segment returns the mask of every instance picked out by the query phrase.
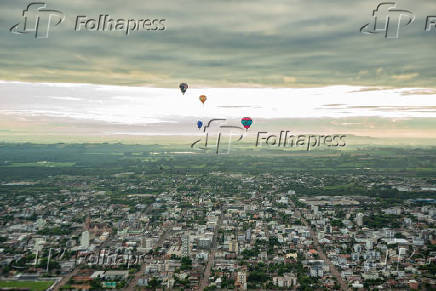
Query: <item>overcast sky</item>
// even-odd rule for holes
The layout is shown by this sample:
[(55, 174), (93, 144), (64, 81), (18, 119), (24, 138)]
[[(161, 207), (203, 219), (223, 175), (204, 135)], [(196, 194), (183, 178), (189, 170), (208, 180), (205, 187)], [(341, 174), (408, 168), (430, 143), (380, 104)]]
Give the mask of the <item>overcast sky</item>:
[[(426, 16), (436, 15), (436, 0), (398, 0), (398, 8), (411, 10), (416, 16), (415, 22), (401, 30), (399, 39), (386, 39), (381, 35), (364, 35), (359, 32), (360, 27), (372, 20), (372, 12), (380, 1), (334, 0), (161, 0), (157, 1), (143, 0), (106, 1), (88, 0), (48, 0), (48, 8), (62, 11), (66, 17), (64, 22), (51, 30), (48, 39), (36, 39), (30, 34), (16, 35), (9, 32), (10, 27), (22, 21), (21, 13), (30, 1), (12, 0), (0, 0), (0, 80), (15, 80), (37, 82), (68, 82), (163, 87), (176, 87), (180, 81), (186, 81), (193, 87), (304, 87), (330, 85), (392, 86), (399, 87), (436, 87), (435, 55), (436, 31), (424, 32)], [(135, 32), (128, 36), (118, 32), (74, 32), (75, 19), (78, 14), (97, 19), (99, 14), (108, 14), (114, 18), (166, 18), (166, 31)]]

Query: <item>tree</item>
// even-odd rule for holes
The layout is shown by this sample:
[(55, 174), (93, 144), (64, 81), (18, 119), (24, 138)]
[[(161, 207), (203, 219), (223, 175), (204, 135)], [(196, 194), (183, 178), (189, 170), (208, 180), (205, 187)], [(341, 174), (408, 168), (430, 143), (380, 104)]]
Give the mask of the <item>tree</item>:
[(162, 282), (155, 277), (153, 277), (148, 283), (148, 288), (156, 289), (156, 288), (160, 287), (161, 283)]
[(254, 272), (250, 272), (247, 278), (247, 281), (250, 282), (259, 283), (263, 283), (269, 280), (269, 276), (264, 272), (260, 271), (252, 271)]
[(188, 270), (192, 269), (192, 260), (188, 257), (183, 257), (181, 260), (181, 270)]

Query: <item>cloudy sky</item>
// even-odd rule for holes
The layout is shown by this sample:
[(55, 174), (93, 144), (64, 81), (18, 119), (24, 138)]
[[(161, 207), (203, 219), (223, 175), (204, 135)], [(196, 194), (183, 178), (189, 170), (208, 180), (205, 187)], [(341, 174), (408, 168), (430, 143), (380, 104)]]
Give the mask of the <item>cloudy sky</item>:
[[(436, 31), (425, 32), (426, 16), (436, 15), (436, 2), (432, 0), (398, 0), (398, 8), (411, 10), (416, 16), (415, 22), (401, 30), (399, 39), (385, 39), (382, 34), (364, 35), (359, 32), (360, 27), (372, 20), (372, 12), (380, 2), (376, 1), (338, 0), (173, 0), (146, 1), (140, 0), (108, 1), (86, 0), (47, 0), (48, 8), (62, 11), (65, 15), (65, 21), (51, 30), (48, 39), (36, 39), (30, 34), (16, 35), (9, 32), (10, 27), (22, 21), (21, 11), (31, 2), (18, 0), (0, 0), (0, 80), (39, 82), (59, 82), (141, 86), (170, 88), (176, 86), (181, 81), (187, 81), (193, 88), (212, 87), (305, 87), (332, 85), (435, 88), (436, 74), (434, 67)], [(108, 14), (114, 18), (166, 18), (166, 31), (136, 31), (127, 37), (120, 32), (74, 32), (75, 19), (79, 15), (97, 19), (99, 14)]]

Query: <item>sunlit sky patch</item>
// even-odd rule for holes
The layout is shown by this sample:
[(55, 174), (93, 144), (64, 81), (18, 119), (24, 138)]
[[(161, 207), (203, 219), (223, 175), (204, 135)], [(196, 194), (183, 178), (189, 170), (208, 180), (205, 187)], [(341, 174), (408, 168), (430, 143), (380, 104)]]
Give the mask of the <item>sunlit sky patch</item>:
[[(127, 124), (173, 123), (185, 118), (239, 118), (245, 116), (270, 119), (287, 118), (352, 117), (358, 116), (375, 117), (436, 117), (435, 95), (424, 94), (425, 89), (416, 88), (365, 90), (369, 88), (352, 86), (332, 86), (316, 88), (219, 88), (191, 89), (183, 96), (178, 89), (171, 89), (80, 84), (42, 84), (15, 82), (1, 82), (0, 87), (0, 95), (2, 102), (0, 113), (27, 116), (38, 116), (72, 118), (81, 120), (98, 121)], [(207, 95), (207, 100), (204, 105), (198, 100), (201, 94)]]

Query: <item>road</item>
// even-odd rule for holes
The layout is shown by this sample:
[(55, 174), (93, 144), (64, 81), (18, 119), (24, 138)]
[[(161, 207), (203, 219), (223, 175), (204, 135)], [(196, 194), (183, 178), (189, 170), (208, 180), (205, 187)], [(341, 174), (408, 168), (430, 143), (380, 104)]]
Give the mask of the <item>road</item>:
[(350, 290), (347, 283), (342, 279), (341, 275), (337, 269), (332, 263), (328, 257), (325, 254), (319, 243), (317, 234), (315, 232), (311, 227), (306, 219), (301, 215), (300, 211), (296, 208), (294, 204), (291, 204), (294, 206), (295, 210), (296, 217), (299, 217), (303, 222), (303, 224), (309, 228), (310, 232), (314, 242), (314, 245), (319, 254), (320, 258), (326, 262), (329, 265), (331, 274), (336, 278), (341, 288), (341, 290)]
[[(80, 266), (76, 266), (73, 270), (59, 281), (53, 289), (53, 291), (59, 291), (62, 286), (66, 284), (69, 280), (79, 272), (80, 268)], [(133, 288), (136, 284), (141, 275), (145, 269), (145, 268), (147, 264), (143, 264), (140, 271), (136, 273), (134, 278), (127, 288), (127, 290), (134, 290)], [(111, 234), (111, 235), (106, 241), (102, 243), (98, 249), (98, 250), (103, 249), (109, 248), (112, 243), (112, 239), (114, 234)], [(163, 233), (163, 234), (159, 239), (157, 246), (160, 246), (164, 241), (169, 233), (169, 229)], [(144, 213), (150, 213), (153, 208), (151, 203), (147, 208), (146, 208)]]
[[(128, 287), (124, 288), (124, 290), (133, 291), (134, 291), (138, 281), (141, 278), (145, 271), (148, 262), (144, 262), (141, 266), (140, 270), (139, 271), (135, 273), (134, 277), (129, 283)], [(159, 248), (167, 238), (168, 238), (172, 231), (172, 226), (170, 225), (163, 233), (159, 238), (159, 239), (155, 247), (155, 249)]]
[(214, 232), (214, 237), (213, 239), (210, 254), (209, 252), (208, 262), (204, 271), (202, 280), (200, 282), (200, 290), (204, 290), (209, 284), (209, 278), (211, 273), (211, 269), (214, 264), (215, 259), (215, 255), (217, 248), (217, 243), (218, 231), (221, 226), (222, 222), (223, 215), (223, 211), (221, 208), (221, 214), (218, 220), (218, 222)]
[[(80, 269), (80, 265), (77, 265), (73, 270), (59, 281), (53, 289), (53, 291), (57, 291), (70, 280), (73, 276), (77, 275), (77, 274)], [(109, 247), (111, 243), (111, 239), (113, 238), (112, 234), (97, 250), (99, 252), (101, 251), (99, 250), (104, 250)]]
[(55, 286), (52, 290), (55, 291), (59, 291), (61, 287), (67, 283), (71, 278), (77, 274), (80, 269), (81, 268), (77, 267), (75, 269), (66, 276), (61, 279)]

